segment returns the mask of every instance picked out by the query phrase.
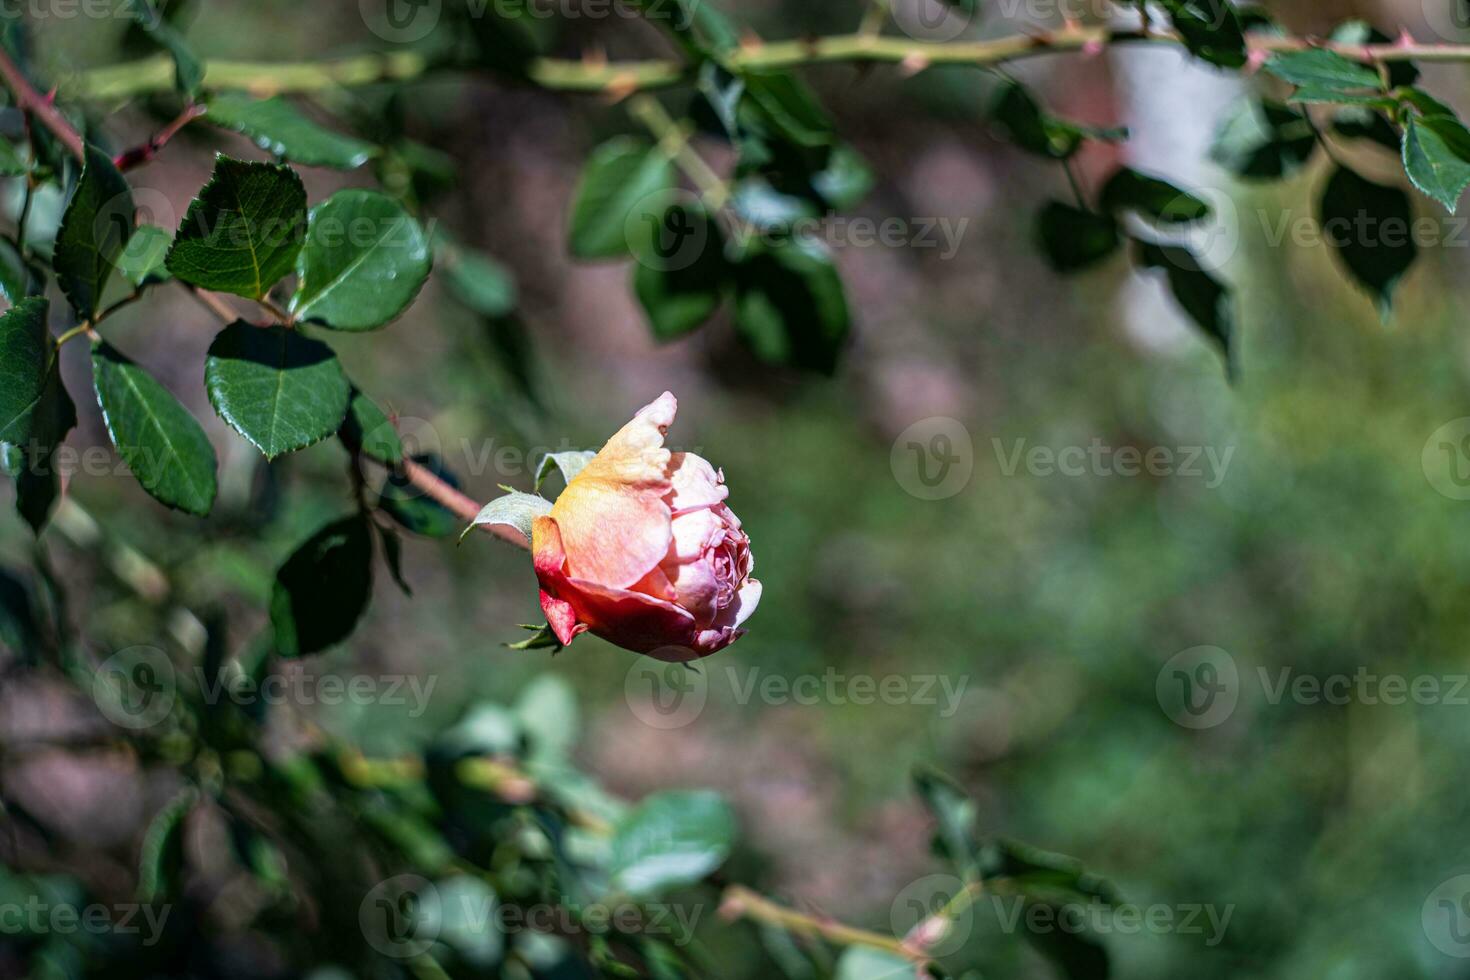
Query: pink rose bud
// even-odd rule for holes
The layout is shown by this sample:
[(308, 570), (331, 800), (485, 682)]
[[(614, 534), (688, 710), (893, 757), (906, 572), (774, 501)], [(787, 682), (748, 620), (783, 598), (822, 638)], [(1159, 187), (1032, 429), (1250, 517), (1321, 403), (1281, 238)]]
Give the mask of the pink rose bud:
[(532, 550), (546, 619), (563, 645), (585, 630), (620, 646), (668, 661), (688, 661), (715, 653), (743, 635), (741, 624), (754, 612), (761, 596), (761, 583), (749, 577), (754, 563), (739, 520), (724, 502), (728, 493), (721, 474), (697, 454), (665, 450), (662, 441), (678, 409), (675, 397), (667, 392), (637, 413), (570, 482), (547, 515), (536, 518), (532, 530)]

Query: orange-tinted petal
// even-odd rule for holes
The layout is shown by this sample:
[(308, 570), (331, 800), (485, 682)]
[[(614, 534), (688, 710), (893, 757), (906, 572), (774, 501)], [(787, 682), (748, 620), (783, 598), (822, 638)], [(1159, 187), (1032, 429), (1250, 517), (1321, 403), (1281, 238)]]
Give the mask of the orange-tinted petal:
[(616, 588), (630, 587), (657, 565), (667, 551), (670, 540), (670, 510), (663, 498), (673, 488), (669, 474), (671, 453), (663, 447), (664, 435), (676, 416), (677, 403), (672, 393), (665, 392), (621, 429), (568, 485), (553, 506), (552, 513), (559, 527), (569, 576)]

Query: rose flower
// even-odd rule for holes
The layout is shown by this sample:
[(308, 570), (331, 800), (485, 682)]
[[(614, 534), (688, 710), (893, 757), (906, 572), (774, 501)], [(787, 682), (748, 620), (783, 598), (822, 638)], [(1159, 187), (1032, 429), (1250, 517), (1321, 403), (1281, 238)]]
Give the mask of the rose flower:
[(713, 654), (743, 635), (741, 624), (754, 612), (761, 596), (761, 583), (749, 577), (754, 562), (739, 520), (724, 502), (728, 492), (721, 474), (697, 454), (665, 450), (662, 441), (678, 409), (675, 397), (667, 392), (638, 412), (569, 483), (547, 515), (536, 518), (532, 527), (532, 548), (541, 601), (548, 623), (564, 645), (586, 630), (617, 645), (667, 661), (687, 661)]

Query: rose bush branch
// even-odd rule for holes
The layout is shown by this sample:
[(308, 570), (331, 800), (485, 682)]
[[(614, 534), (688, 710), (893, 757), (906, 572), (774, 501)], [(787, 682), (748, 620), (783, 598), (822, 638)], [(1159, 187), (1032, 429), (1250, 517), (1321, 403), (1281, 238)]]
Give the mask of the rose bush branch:
[[(1182, 46), (1182, 37), (1168, 30), (1122, 30), (1103, 27), (1074, 26), (1053, 31), (1019, 34), (990, 40), (931, 42), (859, 32), (808, 39), (746, 43), (726, 57), (732, 69), (784, 69), (831, 63), (994, 66), (1043, 55), (1093, 51), (1103, 47), (1141, 43)], [(305, 93), (385, 81), (407, 81), (423, 76), (438, 67), (431, 58), (411, 51), (312, 61), (274, 63), (215, 59), (205, 62), (204, 86), (213, 90), (243, 89), (258, 95)], [(573, 92), (604, 92), (622, 95), (671, 87), (693, 81), (689, 64), (667, 59), (604, 61), (539, 58), (529, 63), (527, 78), (543, 88)], [(1252, 51), (1267, 54), (1324, 48), (1363, 63), (1390, 63), (1414, 60), (1433, 62), (1470, 62), (1470, 44), (1426, 43), (1411, 40), (1374, 44), (1339, 43), (1310, 37), (1252, 35), (1247, 40)], [(86, 71), (62, 83), (63, 93), (78, 98), (115, 99), (168, 90), (173, 86), (171, 61), (165, 56), (157, 56)]]

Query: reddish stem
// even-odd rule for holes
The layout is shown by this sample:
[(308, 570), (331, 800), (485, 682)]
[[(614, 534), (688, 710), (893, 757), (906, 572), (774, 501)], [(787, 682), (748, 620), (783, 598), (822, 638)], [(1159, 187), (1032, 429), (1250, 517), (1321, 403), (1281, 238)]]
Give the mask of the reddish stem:
[(0, 48), (0, 79), (11, 92), (15, 99), (17, 107), (40, 122), (80, 160), (85, 161), (85, 145), (82, 137), (53, 103), (50, 97), (41, 94), (31, 84), (24, 74), (4, 50)]
[(117, 156), (114, 161), (116, 167), (121, 171), (126, 171), (151, 161), (167, 144), (180, 131), (192, 121), (204, 115), (208, 109), (204, 106), (190, 103), (181, 114), (162, 130), (151, 137), (145, 144), (125, 151)]

